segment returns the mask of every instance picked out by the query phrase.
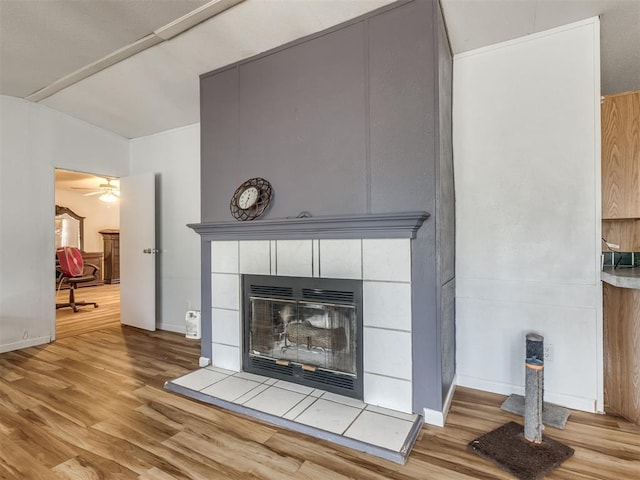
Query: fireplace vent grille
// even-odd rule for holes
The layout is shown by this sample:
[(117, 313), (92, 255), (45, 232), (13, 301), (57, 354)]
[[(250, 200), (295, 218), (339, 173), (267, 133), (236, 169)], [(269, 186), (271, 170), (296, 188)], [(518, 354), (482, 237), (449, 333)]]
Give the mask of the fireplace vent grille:
[(317, 388), (324, 389), (331, 387), (331, 391), (350, 397), (360, 398), (357, 384), (354, 376), (318, 369), (311, 371), (304, 370), (301, 365), (292, 362), (287, 365), (279, 364), (274, 360), (269, 358), (263, 358), (256, 356), (250, 356), (249, 361), (248, 370), (259, 369), (261, 374), (271, 376), (278, 379), (297, 382), (303, 380), (305, 385)]
[(293, 298), (293, 289), (290, 287), (286, 287), (266, 285), (251, 285), (250, 287), (251, 295), (256, 296), (271, 298)]
[(303, 377), (306, 381), (317, 384), (321, 384), (331, 386), (349, 391), (355, 390), (355, 378), (351, 376), (338, 374), (319, 369), (315, 371), (303, 371)]
[(289, 376), (293, 376), (293, 370), (294, 366), (293, 362), (288, 365), (281, 365), (277, 364), (274, 360), (252, 356), (250, 359), (252, 367), (257, 367), (265, 372), (270, 372), (273, 374), (278, 374), (277, 379), (281, 375)]
[(320, 289), (315, 289), (303, 288), (302, 291), (303, 298), (306, 300), (311, 300), (319, 302), (331, 302), (341, 304), (354, 304), (354, 293), (349, 291), (343, 291)]

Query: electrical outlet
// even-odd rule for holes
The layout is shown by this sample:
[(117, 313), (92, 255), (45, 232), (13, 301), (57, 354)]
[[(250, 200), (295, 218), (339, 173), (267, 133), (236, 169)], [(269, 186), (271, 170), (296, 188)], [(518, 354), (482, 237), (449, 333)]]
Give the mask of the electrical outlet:
[(545, 362), (549, 362), (553, 361), (554, 352), (552, 344), (544, 344), (544, 360)]

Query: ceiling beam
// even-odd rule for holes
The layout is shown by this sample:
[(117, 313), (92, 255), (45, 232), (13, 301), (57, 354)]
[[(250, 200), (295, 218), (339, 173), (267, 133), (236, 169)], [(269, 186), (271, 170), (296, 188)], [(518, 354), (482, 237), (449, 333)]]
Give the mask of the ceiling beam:
[(28, 95), (25, 99), (34, 102), (38, 102), (84, 79), (145, 50), (174, 37), (240, 3), (245, 0), (212, 0), (206, 4), (171, 22), (139, 40), (79, 69)]

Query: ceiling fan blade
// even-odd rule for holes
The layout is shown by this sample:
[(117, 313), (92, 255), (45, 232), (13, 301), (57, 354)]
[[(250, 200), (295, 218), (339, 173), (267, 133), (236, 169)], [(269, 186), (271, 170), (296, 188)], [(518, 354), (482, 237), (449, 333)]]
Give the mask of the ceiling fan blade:
[(84, 196), (88, 196), (97, 195), (103, 193), (102, 191), (93, 191), (95, 192), (92, 192), (88, 193), (82, 195)]
[(71, 189), (76, 190), (95, 190), (95, 188), (89, 187), (71, 187)]

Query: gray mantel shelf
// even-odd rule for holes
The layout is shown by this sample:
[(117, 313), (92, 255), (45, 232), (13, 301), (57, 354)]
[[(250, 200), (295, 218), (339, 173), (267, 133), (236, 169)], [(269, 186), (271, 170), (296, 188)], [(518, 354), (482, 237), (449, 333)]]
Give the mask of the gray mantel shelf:
[(351, 215), (256, 220), (244, 222), (237, 221), (188, 224), (187, 226), (202, 236), (202, 241), (233, 240), (271, 240), (294, 239), (348, 239), (371, 238), (403, 238), (414, 239), (417, 231), (430, 214), (425, 211), (409, 212)]

